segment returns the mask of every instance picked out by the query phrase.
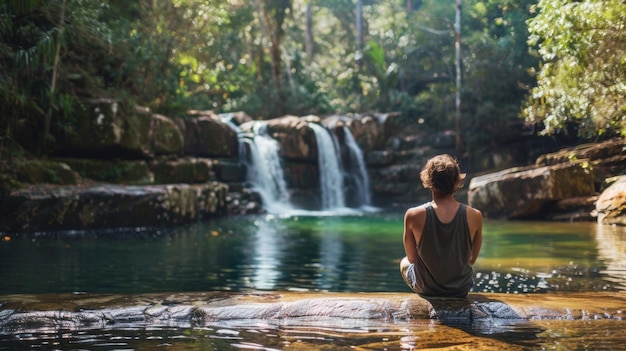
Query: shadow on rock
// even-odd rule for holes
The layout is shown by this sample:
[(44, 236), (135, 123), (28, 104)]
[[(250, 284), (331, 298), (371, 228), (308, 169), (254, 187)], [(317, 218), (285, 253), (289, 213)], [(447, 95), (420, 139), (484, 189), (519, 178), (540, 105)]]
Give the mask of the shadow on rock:
[(491, 299), (481, 295), (471, 295), (466, 298), (442, 298), (421, 296), (432, 305), (431, 318), (436, 318), (441, 324), (462, 330), (472, 335), (480, 337), (487, 337), (510, 343), (527, 345), (539, 340), (538, 334), (545, 330), (533, 324), (526, 318), (521, 316), (509, 305), (499, 300)]

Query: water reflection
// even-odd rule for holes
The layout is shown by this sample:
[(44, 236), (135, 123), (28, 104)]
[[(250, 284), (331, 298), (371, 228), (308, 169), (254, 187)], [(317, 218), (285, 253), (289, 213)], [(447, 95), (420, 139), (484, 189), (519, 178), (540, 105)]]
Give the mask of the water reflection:
[[(401, 242), (402, 213), (374, 213), (370, 214), (338, 216), (245, 216), (211, 220), (182, 227), (104, 232), (16, 234), (0, 242), (0, 294), (74, 292), (131, 293), (197, 291), (291, 290), (346, 292), (409, 292), (398, 273), (398, 261), (404, 254)], [(599, 227), (594, 223), (554, 223), (485, 221), (483, 249), (476, 265), (474, 292), (534, 293), (626, 290), (626, 234), (622, 227)]]
[(445, 298), (426, 298), (431, 304), (438, 320), (441, 324), (461, 330), (475, 336), (487, 337), (510, 343), (528, 346), (539, 339), (538, 334), (544, 330), (525, 318), (521, 317), (507, 304), (501, 301), (483, 296), (473, 295), (471, 299), (460, 298), (456, 299)]
[(618, 285), (622, 290), (626, 290), (626, 231), (624, 227), (612, 225), (602, 225), (598, 224), (597, 229), (596, 236), (599, 258), (607, 266), (600, 273), (607, 276), (605, 279), (614, 284)]
[(256, 230), (254, 234), (254, 240), (249, 241), (251, 244), (250, 249), (252, 252), (253, 270), (251, 279), (253, 288), (264, 290), (272, 290), (276, 288), (276, 284), (279, 280), (281, 271), (280, 267), (282, 260), (282, 253), (286, 251), (284, 247), (285, 241), (279, 229), (281, 227), (275, 223), (271, 222), (273, 216), (269, 216), (262, 220), (255, 221)]
[(337, 275), (341, 270), (342, 258), (344, 249), (343, 242), (341, 241), (338, 233), (333, 232), (326, 235), (322, 236), (319, 249), (321, 274), (316, 279), (316, 285), (322, 290), (330, 290), (337, 285), (338, 278), (341, 278)]

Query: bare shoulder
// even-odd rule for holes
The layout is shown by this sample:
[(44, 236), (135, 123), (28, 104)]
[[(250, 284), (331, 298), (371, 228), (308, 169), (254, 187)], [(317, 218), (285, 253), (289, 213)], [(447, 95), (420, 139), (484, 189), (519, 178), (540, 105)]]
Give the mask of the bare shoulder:
[(421, 217), (425, 215), (426, 211), (425, 205), (421, 205), (419, 206), (413, 207), (408, 209), (405, 214), (405, 219), (416, 218), (417, 218)]
[(410, 230), (416, 237), (419, 242), (419, 237), (422, 229), (426, 220), (426, 208), (424, 204), (420, 206), (412, 207), (407, 210), (404, 217), (404, 222), (405, 230)]
[(470, 221), (471, 221), (475, 223), (481, 223), (483, 218), (482, 213), (481, 211), (472, 207), (468, 205), (466, 205), (467, 211), (466, 209), (467, 217)]

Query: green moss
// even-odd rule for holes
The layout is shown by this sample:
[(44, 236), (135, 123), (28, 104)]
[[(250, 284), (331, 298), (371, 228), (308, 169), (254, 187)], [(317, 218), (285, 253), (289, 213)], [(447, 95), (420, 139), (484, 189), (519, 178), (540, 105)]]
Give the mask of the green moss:
[(22, 161), (16, 164), (15, 171), (18, 180), (22, 182), (35, 184), (40, 183), (44, 183), (61, 184), (65, 185), (70, 184), (77, 184), (81, 177), (66, 164), (59, 162), (43, 160), (28, 160), (26, 161)]

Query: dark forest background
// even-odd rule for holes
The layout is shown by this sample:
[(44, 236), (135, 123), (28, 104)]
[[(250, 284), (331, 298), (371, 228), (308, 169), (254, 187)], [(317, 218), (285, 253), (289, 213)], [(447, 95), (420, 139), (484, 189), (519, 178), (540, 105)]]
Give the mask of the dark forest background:
[[(77, 118), (84, 118), (84, 100), (90, 98), (112, 98), (129, 105), (147, 106), (154, 112), (172, 116), (183, 115), (188, 109), (213, 110), (218, 113), (244, 111), (256, 119), (268, 119), (288, 114), (296, 115), (398, 111), (400, 127), (408, 132), (453, 129), (460, 135), (458, 148), (465, 153), (479, 153), (505, 141), (516, 133), (571, 133), (588, 141), (623, 134), (626, 114), (626, 5), (623, 1), (507, 0), (460, 0), (235, 0), (3, 0), (0, 4), (0, 147), (4, 159), (17, 143), (16, 130), (25, 128), (36, 131), (35, 151), (43, 154), (56, 135), (74, 133)], [(461, 61), (456, 60), (455, 45), (459, 41)], [(459, 114), (455, 100), (459, 92)]]

